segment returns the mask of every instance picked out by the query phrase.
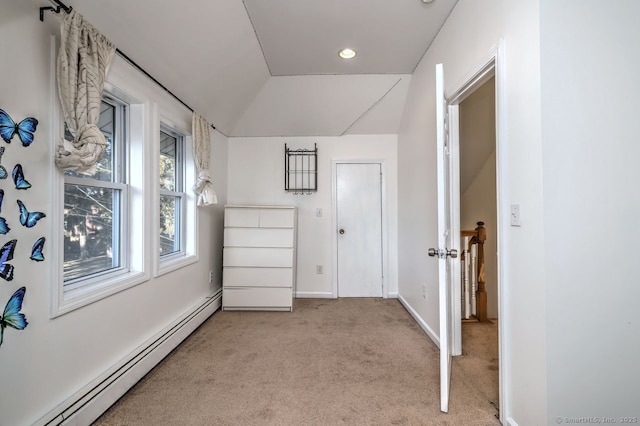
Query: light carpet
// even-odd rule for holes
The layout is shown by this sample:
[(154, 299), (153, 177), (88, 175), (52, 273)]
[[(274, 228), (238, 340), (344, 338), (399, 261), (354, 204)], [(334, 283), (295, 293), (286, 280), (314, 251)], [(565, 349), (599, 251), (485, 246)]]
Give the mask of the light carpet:
[(491, 404), (498, 401), (497, 358), (497, 327), (493, 324), (463, 324), (463, 356), (454, 358), (450, 409), (448, 414), (440, 413), (439, 372), (439, 350), (396, 299), (295, 299), (294, 312), (217, 312), (93, 424), (101, 426), (122, 425), (495, 425), (497, 409)]

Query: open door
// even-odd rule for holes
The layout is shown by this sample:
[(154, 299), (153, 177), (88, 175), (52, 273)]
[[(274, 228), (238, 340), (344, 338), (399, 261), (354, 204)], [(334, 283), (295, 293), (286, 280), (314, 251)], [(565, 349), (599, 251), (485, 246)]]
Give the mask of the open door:
[(461, 333), (454, 331), (454, 326), (461, 321), (459, 288), (460, 278), (460, 267), (457, 259), (459, 250), (459, 216), (459, 189), (453, 184), (459, 182), (457, 158), (449, 142), (448, 109), (444, 93), (444, 80), (442, 64), (436, 64), (436, 103), (437, 125), (437, 183), (438, 205), (438, 248), (429, 248), (429, 256), (438, 258), (439, 284), (439, 314), (440, 326), (439, 330), (441, 399), (441, 412), (448, 412), (451, 370), (451, 356), (459, 353)]

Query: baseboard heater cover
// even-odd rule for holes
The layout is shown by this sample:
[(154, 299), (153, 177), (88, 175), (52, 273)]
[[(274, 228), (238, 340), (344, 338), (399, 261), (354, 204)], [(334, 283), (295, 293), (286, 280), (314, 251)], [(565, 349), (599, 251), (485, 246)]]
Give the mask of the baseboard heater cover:
[(221, 290), (213, 295), (207, 297), (168, 326), (148, 340), (99, 377), (77, 392), (35, 423), (34, 426), (81, 425), (89, 425), (102, 414), (174, 349), (217, 310), (221, 307)]

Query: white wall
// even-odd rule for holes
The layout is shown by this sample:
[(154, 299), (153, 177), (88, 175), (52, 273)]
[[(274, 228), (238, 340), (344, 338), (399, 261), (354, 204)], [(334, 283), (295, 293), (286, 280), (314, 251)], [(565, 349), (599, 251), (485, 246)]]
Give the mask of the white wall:
[[(0, 48), (9, 60), (4, 62), (0, 84), (0, 107), (19, 120), (31, 115), (39, 120), (35, 141), (29, 148), (23, 148), (16, 137), (10, 145), (0, 141), (6, 150), (1, 163), (10, 172), (14, 164), (21, 163), (32, 188), (18, 194), (9, 178), (0, 182), (5, 194), (1, 216), (6, 218), (11, 228), (10, 234), (2, 235), (1, 244), (15, 237), (18, 241), (14, 259), (9, 262), (15, 266), (14, 281), (0, 283), (0, 303), (2, 307), (17, 288), (25, 285), (27, 290), (22, 310), (30, 323), (23, 332), (9, 328), (4, 330), (4, 341), (0, 349), (0, 375), (5, 390), (0, 399), (0, 425), (30, 425), (113, 365), (146, 340), (214, 291), (220, 284), (219, 273), (213, 286), (208, 284), (208, 272), (220, 270), (222, 235), (222, 206), (199, 212), (199, 262), (149, 281), (53, 319), (49, 318), (52, 272), (60, 265), (53, 265), (51, 259), (59, 256), (52, 249), (60, 244), (53, 239), (62, 223), (53, 223), (51, 179), (58, 171), (53, 169), (52, 154), (54, 143), (51, 132), (53, 113), (50, 107), (50, 35), (60, 20), (49, 13), (44, 24), (38, 20), (38, 10), (32, 2), (3, 1), (0, 19)], [(215, 186), (222, 205), (226, 200), (226, 138), (214, 134), (213, 141)], [(19, 225), (15, 197), (22, 199), (30, 210), (39, 210), (48, 214), (36, 227), (28, 229)], [(152, 101), (162, 103), (173, 102), (159, 89), (136, 72), (131, 72), (133, 84), (138, 92), (147, 94)], [(29, 260), (30, 247), (38, 236), (46, 236), (45, 262), (37, 263)], [(190, 113), (185, 109), (176, 120), (181, 127), (190, 128)], [(126, 66), (121, 62), (113, 67), (123, 70)]]
[(640, 211), (637, 184), (640, 180), (638, 161), (640, 157), (640, 123), (638, 116), (640, 53), (640, 27), (636, 24), (640, 11), (640, 3), (631, 0), (610, 2), (583, 1), (578, 5), (570, 1), (541, 0), (541, 62), (545, 227), (546, 323), (548, 372), (547, 395), (549, 424), (566, 417), (609, 416), (619, 423), (622, 416), (638, 416), (640, 405), (638, 355), (640, 351), (640, 323), (637, 318), (640, 289), (637, 276), (639, 229), (636, 224)]
[[(332, 227), (332, 179), (331, 174), (332, 160), (347, 159), (368, 159), (385, 160), (386, 164), (389, 268), (388, 280), (389, 292), (397, 293), (397, 189), (396, 147), (397, 139), (395, 135), (364, 135), (359, 136), (323, 137), (257, 138), (230, 138), (228, 160), (228, 204), (276, 205), (294, 205), (298, 207), (298, 238), (297, 291), (298, 297), (332, 297), (332, 236), (335, 231)], [(303, 148), (312, 149), (315, 142), (318, 146), (318, 192), (311, 195), (294, 195), (284, 191), (284, 143), (293, 149)], [(324, 275), (315, 274), (318, 263), (324, 265)], [(316, 208), (323, 209), (323, 217), (316, 217)]]
[(467, 190), (461, 196), (460, 222), (462, 230), (472, 230), (476, 228), (478, 221), (483, 221), (487, 232), (487, 238), (484, 245), (485, 263), (485, 286), (487, 294), (487, 313), (489, 318), (498, 318), (497, 258), (496, 181), (495, 156), (495, 150), (489, 157), (476, 177)]
[[(499, 76), (495, 79), (502, 96), (498, 101), (505, 112), (504, 121), (500, 123), (504, 136), (504, 150), (497, 153), (504, 175), (504, 196), (501, 208), (513, 203), (521, 204), (523, 226), (519, 228), (506, 228), (503, 236), (505, 244), (501, 249), (505, 267), (504, 288), (505, 309), (502, 319), (504, 336), (508, 342), (505, 359), (501, 359), (501, 367), (509, 379), (506, 384), (502, 410), (506, 420), (522, 425), (546, 424), (545, 305), (545, 289), (543, 273), (543, 232), (539, 54), (539, 13), (537, 1), (521, 0), (460, 0), (413, 74), (398, 141), (399, 293), (433, 330), (439, 330), (438, 309), (437, 263), (426, 256), (428, 248), (437, 243), (435, 134), (435, 63), (444, 63), (446, 93), (452, 94), (481, 63), (500, 39), (504, 39), (504, 80)], [(420, 295), (423, 283), (427, 286), (427, 300)]]

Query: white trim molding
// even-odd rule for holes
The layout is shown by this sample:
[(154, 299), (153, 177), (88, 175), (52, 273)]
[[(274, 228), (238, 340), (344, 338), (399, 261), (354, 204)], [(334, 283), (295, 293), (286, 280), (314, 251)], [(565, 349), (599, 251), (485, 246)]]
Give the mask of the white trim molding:
[(333, 293), (331, 292), (303, 292), (297, 291), (299, 292), (295, 292), (295, 298), (333, 298)]
[(508, 417), (507, 420), (507, 425), (510, 426), (519, 426), (517, 422), (510, 417)]
[(431, 340), (435, 343), (438, 348), (440, 347), (440, 341), (438, 336), (417, 312), (402, 295), (398, 294), (397, 297), (400, 302), (423, 330)]

